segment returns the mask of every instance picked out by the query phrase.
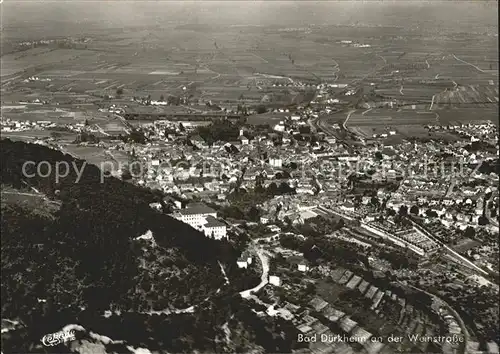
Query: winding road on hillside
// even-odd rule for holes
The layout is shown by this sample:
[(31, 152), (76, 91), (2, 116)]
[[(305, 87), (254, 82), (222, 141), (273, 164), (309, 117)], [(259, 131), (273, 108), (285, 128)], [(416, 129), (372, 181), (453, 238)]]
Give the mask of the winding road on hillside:
[[(199, 303), (195, 305), (193, 305), (183, 309), (172, 309), (168, 308), (163, 310), (155, 311), (140, 312), (143, 314), (152, 315), (159, 315), (163, 314), (168, 315), (172, 314), (193, 313), (195, 312), (195, 308), (199, 306), (208, 301), (211, 297), (209, 296)], [(224, 286), (229, 284), (230, 282), (223, 266), (219, 261), (218, 263), (222, 274), (225, 280), (225, 284), (220, 287), (219, 287), (215, 293), (216, 294), (220, 293), (220, 292)]]
[[(243, 298), (249, 298), (253, 292), (257, 292), (267, 284), (268, 284), (269, 264), (269, 258), (263, 249), (258, 247), (256, 244), (256, 242), (261, 239), (256, 239), (252, 242), (254, 243), (251, 247), (257, 255), (261, 263), (262, 271), (261, 278), (261, 282), (256, 286), (250, 289), (244, 290), (239, 293)], [(167, 315), (174, 314), (190, 313), (194, 313), (197, 307), (208, 301), (212, 297), (208, 296), (199, 303), (182, 309), (175, 309), (167, 308), (163, 310), (153, 311), (141, 312), (142, 314), (153, 315), (159, 315), (163, 314)], [(229, 284), (230, 282), (223, 266), (219, 261), (220, 270), (225, 280), (225, 284), (220, 287), (215, 293), (216, 294), (220, 293), (220, 292), (224, 286)]]
[(259, 258), (261, 262), (262, 268), (261, 281), (256, 287), (240, 292), (240, 294), (243, 298), (247, 298), (251, 296), (252, 293), (258, 291), (268, 283), (269, 263), (269, 259), (262, 249), (258, 248), (256, 250), (257, 255)]
[[(268, 283), (269, 263), (269, 258), (263, 249), (257, 246), (256, 244), (259, 239), (255, 239), (251, 247), (256, 253), (261, 263), (262, 268), (261, 281), (257, 286), (240, 292), (240, 295), (244, 298), (250, 298), (254, 292), (258, 291)], [(74, 324), (70, 324), (61, 329), (64, 331), (74, 330), (88, 333), (91, 338), (103, 344), (124, 344), (127, 342), (123, 340), (114, 340), (104, 335), (101, 335), (86, 329), (80, 325)], [(210, 296), (199, 303), (183, 309), (167, 309), (156, 311), (141, 312), (141, 314), (154, 315), (160, 315), (165, 314), (165, 315), (189, 313), (194, 313), (197, 307), (209, 300)], [(223, 265), (219, 262), (220, 269), (226, 283), (220, 287), (216, 292), (217, 295), (224, 286), (230, 283)], [(230, 336), (230, 331), (226, 323), (222, 326), (226, 336), (226, 340), (229, 340)], [(151, 353), (148, 349), (140, 348), (146, 353)], [(134, 348), (127, 346), (129, 350), (134, 351)], [(115, 312), (115, 315), (121, 315), (121, 312)], [(110, 315), (105, 314), (104, 317), (110, 317)]]

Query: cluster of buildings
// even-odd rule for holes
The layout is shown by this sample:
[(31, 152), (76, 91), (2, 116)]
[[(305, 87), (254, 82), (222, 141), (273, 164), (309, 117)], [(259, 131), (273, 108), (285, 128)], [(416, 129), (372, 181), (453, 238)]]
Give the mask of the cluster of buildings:
[[(417, 230), (393, 230), (382, 224), (377, 216), (385, 210), (392, 210), (397, 214), (403, 206), (409, 211), (414, 207), (419, 208), (415, 215), (430, 221), (436, 218), (444, 227), (479, 228), (484, 209), (484, 195), (491, 191), (496, 175), (475, 171), (468, 157), (458, 172), (450, 168), (452, 160), (458, 164), (460, 158), (466, 156), (468, 140), (452, 142), (445, 146), (438, 142), (417, 143), (403, 142), (399, 144), (385, 145), (382, 138), (353, 151), (322, 133), (315, 133), (308, 129), (310, 116), (307, 110), (291, 114), (279, 124), (278, 132), (266, 132), (256, 135), (251, 132), (241, 131), (239, 139), (229, 142), (217, 142), (209, 146), (199, 137), (190, 133), (197, 126), (183, 125), (176, 123), (156, 122), (148, 127), (153, 143), (144, 148), (134, 147), (136, 155), (149, 163), (148, 173), (137, 183), (162, 189), (168, 193), (176, 193), (187, 198), (194, 196), (222, 203), (234, 184), (238, 181), (242, 189), (251, 190), (255, 187), (257, 179), (263, 177), (263, 188), (273, 184), (285, 183), (294, 189), (294, 193), (276, 197), (258, 206), (264, 212), (260, 222), (289, 219), (301, 223), (320, 214), (316, 206), (327, 207), (329, 211), (351, 220), (360, 220), (366, 229), (375, 234), (383, 234), (402, 247), (408, 247), (421, 255), (432, 254), (439, 246)], [(375, 169), (368, 180), (378, 185), (375, 196), (385, 207), (379, 210), (371, 205), (372, 195), (363, 195), (360, 201), (356, 192), (350, 195), (341, 192), (349, 183), (349, 172), (361, 176), (368, 169)], [(488, 124), (456, 126), (460, 134), (468, 134), (478, 139), (493, 138), (493, 126)], [(475, 152), (475, 158), (495, 158), (495, 153), (480, 150)], [(349, 165), (363, 166), (343, 174), (338, 170)], [(399, 184), (395, 191), (385, 188), (383, 184), (391, 181)], [(173, 166), (164, 167), (167, 160), (184, 162)], [(479, 184), (473, 187), (466, 187), (471, 181)], [(435, 165), (443, 168), (437, 172), (433, 169)], [(390, 214), (385, 220), (393, 220)], [(227, 149), (231, 145), (235, 150)], [(448, 155), (441, 157), (442, 152)]]
[[(299, 334), (298, 342), (306, 343), (307, 348), (303, 352), (330, 353), (334, 352), (353, 353), (361, 350), (371, 353), (384, 353), (393, 350), (401, 351), (415, 346), (424, 352), (428, 349), (430, 341), (410, 341), (409, 337), (432, 337), (439, 334), (439, 325), (429, 318), (427, 314), (416, 308), (405, 298), (388, 289), (382, 289), (350, 271), (343, 268), (331, 268), (327, 266), (320, 266), (314, 270), (320, 273), (316, 276), (331, 279), (334, 283), (348, 291), (357, 292), (359, 297), (365, 298), (375, 316), (384, 317), (391, 313), (393, 325), (402, 330), (404, 335), (401, 341), (389, 341), (384, 336), (380, 338), (380, 333), (365, 328), (348, 313), (318, 295), (311, 295), (306, 303), (295, 303), (289, 300), (277, 300), (276, 293), (272, 288), (287, 288), (281, 277), (274, 275), (269, 277), (269, 282), (273, 287), (264, 289), (265, 294), (252, 298), (258, 303), (266, 306), (266, 311), (258, 312), (258, 315), (280, 317), (293, 323)], [(448, 334), (462, 339), (463, 335), (455, 317), (442, 308), (439, 312), (442, 322), (448, 329)], [(310, 271), (310, 266), (300, 257), (292, 254), (286, 259), (297, 266), (296, 270), (306, 273)], [(344, 335), (332, 330), (333, 326), (339, 328)], [(309, 281), (309, 277), (305, 275), (303, 281)], [(290, 289), (292, 293), (298, 288), (296, 286)], [(264, 301), (275, 303), (270, 305)], [(447, 343), (439, 343), (439, 347)]]
[[(210, 122), (156, 120), (140, 127), (149, 142), (145, 145), (112, 141), (104, 143), (106, 148), (126, 151), (143, 166), (141, 176), (133, 176), (137, 184), (185, 198), (227, 204), (227, 196), (236, 186), (249, 192), (255, 189), (259, 180), (262, 188), (276, 187), (284, 192), (258, 205), (261, 223), (271, 223), (276, 220), (302, 224), (319, 215), (332, 214), (348, 220), (359, 221), (362, 231), (389, 239), (397, 245), (411, 249), (420, 255), (432, 254), (438, 247), (437, 243), (418, 231), (389, 226), (403, 207), (408, 213), (423, 219), (426, 223), (439, 222), (446, 230), (485, 229), (485, 213), (498, 214), (498, 203), (490, 210), (486, 197), (498, 182), (498, 174), (475, 168), (479, 162), (489, 163), (498, 158), (498, 138), (495, 125), (487, 123), (426, 127), (430, 133), (443, 132), (457, 135), (457, 139), (448, 142), (428, 140), (423, 142), (390, 139), (397, 135), (396, 129), (387, 129), (387, 133), (371, 139), (364, 139), (356, 147), (348, 146), (329, 131), (323, 131), (313, 122), (335, 108), (335, 103), (329, 102), (331, 92), (346, 92), (347, 84), (336, 83), (317, 85), (315, 99), (323, 105), (319, 111), (316, 105), (294, 109), (275, 109), (285, 117), (270, 130), (244, 127), (233, 141), (216, 141), (209, 145), (196, 132), (197, 128)], [(216, 238), (226, 238), (225, 228), (212, 213), (205, 215), (186, 209), (178, 213), (177, 218)], [(48, 121), (22, 122), (1, 119), (2, 131), (9, 131), (52, 128), (56, 124)], [(66, 127), (77, 132), (84, 130), (98, 134), (101, 128), (79, 123)], [(123, 114), (124, 110), (115, 104), (104, 110), (109, 113)], [(164, 105), (164, 101), (151, 101), (150, 105)], [(334, 130), (341, 130), (337, 123)]]
[(41, 120), (37, 121), (15, 120), (8, 118), (2, 118), (0, 121), (0, 127), (2, 132), (14, 132), (32, 130), (41, 130), (53, 128), (57, 127), (57, 124), (51, 121), (45, 121)]
[[(285, 112), (285, 118), (270, 131), (244, 127), (233, 141), (217, 141), (209, 145), (196, 133), (196, 129), (208, 122), (176, 122), (157, 120), (140, 128), (150, 142), (144, 145), (114, 141), (104, 143), (108, 149), (124, 150), (143, 165), (142, 174), (134, 177), (137, 184), (186, 198), (226, 204), (228, 195), (236, 185), (247, 191), (253, 191), (259, 179), (263, 188), (286, 186), (288, 192), (257, 205), (261, 212), (261, 223), (269, 223), (275, 220), (302, 223), (319, 215), (332, 214), (351, 220), (358, 220), (365, 231), (390, 240), (401, 247), (406, 247), (421, 255), (430, 255), (439, 248), (435, 242), (416, 230), (406, 230), (388, 227), (394, 217), (387, 210), (397, 214), (404, 207), (413, 214), (430, 222), (438, 221), (446, 229), (484, 228), (480, 221), (485, 212), (485, 196), (493, 190), (499, 178), (495, 173), (485, 173), (471, 165), (478, 161), (490, 161), (498, 157), (498, 150), (484, 149), (482, 145), (471, 147), (475, 142), (484, 142), (498, 149), (498, 141), (493, 124), (465, 124), (453, 126), (427, 126), (429, 132), (446, 131), (463, 137), (448, 143), (430, 141), (422, 143), (404, 141), (388, 144), (383, 136), (373, 139), (354, 149), (345, 145), (327, 132), (318, 132), (311, 120), (317, 119), (320, 113), (309, 107), (292, 112)], [(208, 235), (218, 239), (227, 237), (226, 229), (213, 212), (205, 215), (193, 209), (178, 210), (176, 217)], [(49, 129), (57, 125), (49, 121), (21, 122), (2, 119), (2, 131), (37, 129)], [(378, 186), (370, 193), (358, 192), (351, 176), (355, 176), (364, 183)], [(78, 123), (66, 128), (79, 132), (83, 130), (99, 133), (100, 128)], [(321, 84), (318, 90), (346, 89), (338, 84)], [(122, 114), (123, 109), (113, 104), (107, 111)], [(397, 185), (396, 189), (387, 187), (390, 183)], [(374, 196), (378, 201), (379, 205), (373, 205)]]

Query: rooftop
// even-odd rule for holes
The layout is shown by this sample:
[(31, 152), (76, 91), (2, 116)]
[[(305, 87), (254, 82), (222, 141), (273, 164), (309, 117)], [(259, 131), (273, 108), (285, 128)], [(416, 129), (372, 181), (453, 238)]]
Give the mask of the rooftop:
[(227, 225), (211, 216), (208, 216), (206, 219), (207, 223), (204, 224), (204, 227), (222, 227)]
[(287, 258), (287, 261), (292, 264), (308, 264), (308, 262), (304, 257), (300, 256), (291, 256)]
[(191, 204), (185, 209), (180, 210), (179, 212), (183, 215), (208, 214), (212, 214), (217, 212), (213, 209), (203, 204)]

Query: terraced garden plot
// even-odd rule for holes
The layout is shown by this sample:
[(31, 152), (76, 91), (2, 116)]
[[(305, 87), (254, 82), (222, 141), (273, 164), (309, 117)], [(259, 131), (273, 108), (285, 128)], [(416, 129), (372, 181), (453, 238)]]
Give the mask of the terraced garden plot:
[(347, 283), (353, 274), (351, 271), (347, 270), (345, 272), (339, 280), (338, 283), (343, 285)]
[(336, 309), (330, 305), (329, 305), (323, 309), (322, 314), (328, 319), (333, 322), (336, 322), (345, 315), (345, 313)]
[(346, 287), (350, 289), (354, 289), (362, 280), (362, 278), (356, 275), (351, 278), (351, 279), (346, 285)]
[(369, 298), (367, 299), (372, 299), (375, 294), (378, 290), (378, 288), (372, 285), (371, 285), (367, 292), (366, 291), (365, 297)]
[(362, 294), (363, 294), (366, 290), (370, 284), (369, 282), (368, 284), (368, 282), (364, 280), (359, 284), (358, 289)]
[(343, 317), (339, 322), (340, 327), (347, 333), (349, 333), (359, 324), (355, 321), (354, 321), (348, 317)]

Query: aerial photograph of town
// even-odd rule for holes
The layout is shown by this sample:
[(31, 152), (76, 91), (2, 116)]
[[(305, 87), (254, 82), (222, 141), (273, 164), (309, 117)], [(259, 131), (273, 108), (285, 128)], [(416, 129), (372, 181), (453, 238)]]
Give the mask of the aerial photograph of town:
[(321, 1), (40, 0), (0, 1), (1, 96), (1, 354), (52, 353), (110, 354), (195, 353), (259, 353), (342, 354), (439, 353), (454, 354), (499, 353), (499, 83), (498, 1), (351, 0)]

